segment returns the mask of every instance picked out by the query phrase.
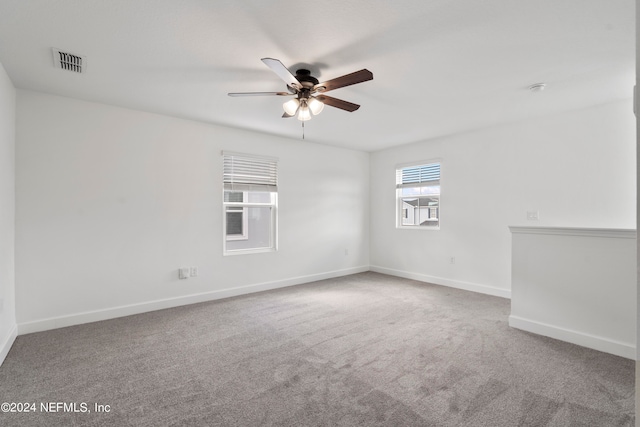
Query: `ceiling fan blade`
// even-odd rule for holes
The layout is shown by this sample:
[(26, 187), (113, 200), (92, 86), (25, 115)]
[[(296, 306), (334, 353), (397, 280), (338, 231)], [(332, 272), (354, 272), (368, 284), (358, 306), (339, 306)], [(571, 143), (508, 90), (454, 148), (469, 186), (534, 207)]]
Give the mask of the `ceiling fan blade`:
[(261, 60), (289, 86), (298, 89), (302, 88), (302, 85), (296, 78), (279, 60), (271, 58), (262, 58)]
[(373, 73), (366, 69), (363, 69), (334, 79), (332, 79), (318, 84), (314, 86), (313, 90), (320, 92), (324, 92), (355, 84), (367, 81), (373, 79)]
[(348, 102), (343, 100), (328, 96), (324, 95), (319, 95), (315, 97), (315, 98), (327, 105), (344, 110), (350, 112), (356, 111), (360, 106), (360, 105)]
[(288, 118), (295, 117), (295, 115), (289, 115), (288, 113), (284, 112), (282, 116), (282, 118)]
[(292, 96), (296, 95), (295, 93), (285, 92), (243, 92), (241, 93), (228, 93), (228, 96), (234, 97), (249, 96)]

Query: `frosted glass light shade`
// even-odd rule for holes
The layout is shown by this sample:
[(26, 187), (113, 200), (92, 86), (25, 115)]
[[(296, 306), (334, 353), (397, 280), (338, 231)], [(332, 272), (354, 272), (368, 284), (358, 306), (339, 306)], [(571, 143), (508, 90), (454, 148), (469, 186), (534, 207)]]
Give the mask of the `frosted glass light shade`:
[(310, 97), (308, 101), (308, 106), (311, 111), (312, 115), (317, 115), (322, 111), (324, 107), (324, 103), (313, 97)]
[(298, 115), (298, 120), (303, 121), (307, 121), (311, 119), (310, 109), (306, 105), (302, 105), (299, 110)]
[(283, 108), (285, 112), (286, 113), (291, 116), (295, 115), (300, 105), (300, 103), (298, 99), (297, 98), (293, 98), (283, 104)]

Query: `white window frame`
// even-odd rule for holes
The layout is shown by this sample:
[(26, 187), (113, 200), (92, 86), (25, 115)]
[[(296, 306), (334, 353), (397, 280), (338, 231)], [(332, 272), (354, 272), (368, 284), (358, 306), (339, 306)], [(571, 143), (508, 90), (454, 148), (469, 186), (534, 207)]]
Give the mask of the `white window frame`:
[[(441, 178), (443, 162), (441, 158), (436, 158), (427, 160), (396, 165), (395, 169), (396, 183), (396, 228), (401, 229), (424, 230), (438, 231), (441, 227), (442, 223), (441, 224), (442, 213), (441, 209), (442, 205), (442, 182)], [(399, 185), (398, 179), (399, 175), (403, 169), (433, 164), (438, 164), (440, 167), (440, 174), (439, 179), (435, 181), (440, 188), (438, 195), (438, 204), (437, 208), (438, 218), (438, 226), (405, 225), (403, 223), (404, 212), (407, 210), (403, 205), (403, 197), (401, 193), (402, 189)], [(421, 183), (415, 186), (429, 186)], [(428, 208), (430, 216), (432, 208)]]
[[(277, 182), (277, 163), (278, 159), (270, 157), (260, 156), (223, 151), (223, 193), (222, 202), (223, 256), (271, 252), (277, 251), (278, 247), (277, 206), (278, 195)], [(269, 243), (268, 247), (240, 249), (227, 249), (227, 243), (239, 240), (246, 240), (250, 239), (249, 222), (249, 210), (254, 207), (268, 207), (270, 214), (270, 224)], [(243, 218), (243, 235), (227, 236), (227, 210), (229, 208), (242, 208)], [(265, 192), (270, 194), (270, 202), (258, 203), (247, 202), (249, 192)], [(231, 158), (250, 163), (256, 162), (256, 170), (248, 170), (244, 169), (240, 172), (234, 171), (230, 168), (235, 160), (230, 160)], [(224, 195), (225, 191), (238, 192), (243, 191), (243, 202), (225, 202)], [(268, 164), (266, 168), (262, 168), (261, 164)]]

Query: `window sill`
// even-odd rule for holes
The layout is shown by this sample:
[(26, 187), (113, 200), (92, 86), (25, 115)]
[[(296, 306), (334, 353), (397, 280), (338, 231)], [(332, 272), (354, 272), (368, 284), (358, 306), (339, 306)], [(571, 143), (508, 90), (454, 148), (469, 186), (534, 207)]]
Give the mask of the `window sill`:
[(233, 256), (237, 255), (254, 254), (261, 253), (274, 252), (278, 250), (275, 248), (260, 248), (258, 249), (251, 249), (233, 250), (227, 251), (226, 249), (223, 253), (223, 256)]
[(236, 236), (232, 235), (228, 235), (226, 238), (227, 241), (234, 241), (247, 240), (249, 239), (248, 236), (242, 236), (240, 235)]
[(440, 230), (440, 226), (435, 227), (433, 226), (396, 226), (396, 229), (400, 229), (417, 230), (421, 230), (438, 231)]

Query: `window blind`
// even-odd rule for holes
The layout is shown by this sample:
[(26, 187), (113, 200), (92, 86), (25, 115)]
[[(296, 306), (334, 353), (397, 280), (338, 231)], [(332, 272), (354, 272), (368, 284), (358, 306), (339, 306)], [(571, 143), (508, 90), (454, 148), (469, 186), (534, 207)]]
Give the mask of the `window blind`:
[(396, 170), (396, 188), (411, 187), (417, 187), (439, 185), (440, 175), (440, 163), (429, 164), (407, 167)]
[(254, 157), (245, 155), (230, 153), (223, 153), (223, 181), (225, 190), (240, 191), (260, 191), (277, 192), (277, 159)]

